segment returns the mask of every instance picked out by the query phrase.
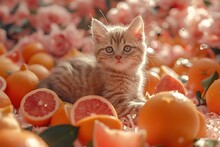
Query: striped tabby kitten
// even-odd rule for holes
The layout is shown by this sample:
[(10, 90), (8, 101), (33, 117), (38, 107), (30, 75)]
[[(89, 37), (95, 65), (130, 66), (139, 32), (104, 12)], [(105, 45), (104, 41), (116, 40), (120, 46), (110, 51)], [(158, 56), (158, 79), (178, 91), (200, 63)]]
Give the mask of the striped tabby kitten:
[(120, 117), (125, 116), (133, 110), (138, 110), (138, 108), (144, 104), (145, 100), (143, 95), (144, 73), (144, 69), (146, 62), (146, 48), (143, 19), (139, 16), (133, 20), (129, 26), (123, 26), (119, 25), (111, 26), (106, 26), (96, 19), (92, 19), (91, 31), (94, 42), (94, 55), (87, 55), (74, 58), (68, 61), (63, 62), (53, 69), (50, 76), (40, 84), (40, 87), (45, 87), (51, 89), (57, 93), (59, 97), (66, 101), (73, 103), (79, 98), (86, 95), (90, 95), (94, 94), (103, 96), (111, 102), (115, 108), (119, 116)]

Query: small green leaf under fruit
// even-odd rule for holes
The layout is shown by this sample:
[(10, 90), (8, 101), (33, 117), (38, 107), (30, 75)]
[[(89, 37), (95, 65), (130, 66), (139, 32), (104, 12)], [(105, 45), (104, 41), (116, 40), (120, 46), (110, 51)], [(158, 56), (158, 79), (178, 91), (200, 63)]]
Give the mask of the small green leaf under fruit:
[(198, 102), (197, 106), (204, 105), (206, 105), (206, 101), (202, 96), (201, 92), (200, 91), (196, 91), (196, 97), (198, 101)]
[(198, 138), (200, 139), (196, 139), (194, 142), (194, 147), (207, 147), (205, 146), (210, 147), (215, 147), (220, 146), (220, 141), (219, 140), (215, 140), (204, 138)]
[(213, 82), (217, 79), (218, 79), (218, 73), (216, 70), (212, 75), (202, 81), (202, 85), (205, 90), (205, 92), (206, 92)]
[(93, 141), (91, 139), (91, 142), (90, 140), (86, 146), (87, 147), (93, 147)]
[(202, 85), (204, 89), (204, 93), (202, 96), (202, 94), (200, 91), (196, 91), (196, 97), (198, 101), (198, 105), (196, 106), (205, 105), (206, 105), (205, 95), (209, 88), (212, 84), (213, 82), (219, 78), (218, 72), (216, 70), (212, 75), (202, 81)]
[(49, 128), (38, 135), (50, 146), (48, 147), (73, 147), (73, 143), (74, 141), (77, 137), (79, 128), (72, 125), (58, 125)]

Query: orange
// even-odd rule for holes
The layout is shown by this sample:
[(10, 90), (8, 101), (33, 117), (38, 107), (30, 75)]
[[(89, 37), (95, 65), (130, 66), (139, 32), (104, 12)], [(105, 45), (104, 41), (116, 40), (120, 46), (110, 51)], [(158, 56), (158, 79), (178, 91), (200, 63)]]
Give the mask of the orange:
[(51, 90), (44, 88), (40, 88), (35, 90), (34, 90), (26, 94), (23, 98), (20, 105), (20, 114), (23, 116), (24, 120), (31, 124), (35, 126), (45, 126), (49, 124), (53, 115), (58, 109), (60, 105), (60, 100), (56, 93)]
[(6, 106), (11, 105), (11, 101), (7, 95), (2, 91), (0, 89), (0, 108), (2, 108)]
[(150, 98), (140, 110), (139, 113), (137, 123), (138, 121), (138, 128), (145, 129), (147, 133), (147, 137), (146, 142), (150, 143), (150, 145), (161, 145), (164, 147), (185, 147), (189, 144), (193, 142), (193, 141), (197, 136), (199, 129), (199, 118), (197, 110), (195, 106), (192, 101), (182, 94), (177, 92), (173, 92), (169, 91), (170, 92), (161, 92), (156, 94)]
[(7, 50), (4, 44), (2, 43), (0, 43), (0, 55), (4, 55), (2, 54), (6, 53)]
[(29, 66), (30, 65), (35, 64), (40, 64), (47, 68), (49, 70), (51, 70), (52, 67), (54, 67), (55, 63), (54, 57), (51, 55), (47, 53), (38, 53), (34, 54), (28, 61)]
[(19, 70), (19, 67), (14, 63), (13, 62), (13, 61), (6, 57), (2, 56), (0, 58), (0, 76), (1, 76), (6, 79), (9, 75), (18, 70)]
[(219, 100), (220, 94), (219, 90), (220, 86), (220, 79), (218, 79), (214, 81), (211, 85), (207, 91), (206, 95), (205, 96), (207, 107), (209, 111), (210, 112), (214, 112), (218, 114), (220, 114), (220, 102)]
[(19, 130), (17, 131), (21, 130), (20, 126), (18, 122), (15, 118), (13, 113), (13, 109), (12, 105), (7, 105), (9, 106), (6, 106), (2, 108), (0, 108), (0, 131), (5, 129), (7, 130), (11, 129), (12, 130)]
[(93, 146), (96, 147), (143, 147), (145, 146), (146, 132), (143, 130), (129, 131), (121, 130), (111, 129), (102, 123), (98, 121), (95, 121), (94, 131), (93, 136)]
[(75, 103), (74, 103), (72, 108), (70, 112), (70, 119), (72, 123), (73, 124), (74, 124), (81, 119), (85, 117), (98, 114), (107, 115), (111, 115), (117, 117), (117, 114), (115, 109), (111, 103), (106, 99), (100, 96), (94, 95), (90, 95), (79, 98)]
[(7, 84), (5, 79), (1, 76), (0, 77), (0, 90), (3, 91), (6, 89)]
[(151, 95), (154, 93), (156, 86), (160, 80), (160, 76), (155, 72), (149, 71), (145, 74), (147, 74), (146, 77), (146, 82), (144, 90), (144, 94), (145, 96), (146, 92), (150, 94)]
[(37, 53), (41, 52), (45, 52), (45, 50), (42, 44), (38, 42), (31, 42), (23, 46), (22, 53), (23, 58), (26, 63), (27, 63), (32, 56)]
[(28, 69), (34, 73), (35, 73), (35, 75), (40, 79), (38, 80), (42, 80), (49, 76), (50, 73), (48, 69), (42, 65), (38, 64), (31, 64), (33, 65), (28, 65)]
[(202, 85), (202, 80), (206, 79), (207, 78), (212, 75), (216, 70), (220, 76), (220, 67), (216, 61), (212, 59), (206, 58), (201, 58), (201, 59), (194, 61), (194, 63), (190, 69), (189, 68), (188, 75), (189, 79), (187, 83), (187, 88), (193, 92), (194, 94), (197, 91), (203, 92), (204, 90), (203, 86)]
[(81, 53), (80, 51), (75, 48), (74, 48), (70, 50), (66, 53), (66, 54), (61, 57), (61, 60), (65, 60), (75, 57), (79, 56)]
[(20, 131), (12, 130), (4, 130), (0, 131), (0, 143), (1, 147), (48, 147), (48, 146), (44, 140), (37, 135), (30, 131), (24, 130)]
[(72, 107), (72, 104), (70, 103), (64, 102), (58, 109), (54, 114), (52, 117), (50, 124), (52, 126), (62, 124), (71, 124), (69, 116), (71, 114), (69, 114)]
[(24, 95), (33, 90), (36, 88), (37, 88), (38, 82), (39, 84), (39, 80), (38, 78), (34, 73), (27, 69), (27, 67), (24, 63), (19, 70), (13, 73), (6, 79), (7, 85), (5, 92), (9, 97), (12, 103), (16, 109), (18, 108), (22, 99)]
[(199, 123), (200, 121), (199, 127), (199, 131), (197, 135), (197, 138), (205, 138), (206, 136), (206, 131), (207, 133), (206, 128), (206, 123), (204, 115), (199, 111), (197, 111), (199, 116)]
[(103, 123), (107, 126), (112, 129), (122, 129), (122, 123), (117, 117), (106, 115), (96, 115), (92, 116), (89, 116), (82, 119), (78, 121), (75, 125), (76, 126), (81, 128), (79, 128), (78, 137), (79, 141), (83, 144), (81, 145), (86, 145), (88, 142), (92, 140), (93, 136), (94, 125), (96, 120), (97, 120)]

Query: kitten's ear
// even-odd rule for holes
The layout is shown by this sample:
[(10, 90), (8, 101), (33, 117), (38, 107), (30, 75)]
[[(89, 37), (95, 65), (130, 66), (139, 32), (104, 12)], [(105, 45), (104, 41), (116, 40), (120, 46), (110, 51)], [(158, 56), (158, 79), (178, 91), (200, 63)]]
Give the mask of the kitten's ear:
[(133, 35), (133, 36), (139, 40), (143, 40), (144, 38), (144, 23), (141, 16), (137, 16), (130, 24), (128, 27), (127, 31)]
[(92, 34), (92, 36), (95, 42), (100, 42), (106, 39), (106, 36), (108, 32), (107, 28), (103, 25), (105, 24), (102, 24), (99, 20), (92, 18), (91, 28)]

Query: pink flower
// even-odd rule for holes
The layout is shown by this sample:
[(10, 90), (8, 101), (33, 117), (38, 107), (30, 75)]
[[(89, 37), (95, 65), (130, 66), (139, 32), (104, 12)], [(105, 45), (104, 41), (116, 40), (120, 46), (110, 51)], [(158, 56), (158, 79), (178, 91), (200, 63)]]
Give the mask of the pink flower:
[(40, 7), (38, 10), (38, 12), (36, 18), (36, 27), (42, 29), (46, 32), (49, 32), (52, 24), (55, 23), (60, 26), (64, 27), (68, 25), (68, 22), (69, 24), (71, 20), (71, 16), (69, 12), (63, 7), (54, 4), (46, 7)]
[(76, 11), (76, 13), (80, 16), (86, 16), (87, 18), (91, 18), (91, 16), (94, 16), (95, 12), (94, 6), (93, 4), (93, 0), (75, 0), (71, 2), (70, 7), (71, 9)]
[(190, 7), (187, 8), (187, 13), (185, 17), (184, 18), (183, 23), (184, 21), (183, 28), (185, 29), (181, 30), (180, 31), (180, 35), (183, 39), (189, 43), (193, 43), (198, 42), (199, 38), (200, 40), (202, 36), (202, 31), (200, 30), (198, 26), (201, 21), (208, 17), (208, 13), (206, 9), (202, 8), (199, 8), (190, 6)]
[(48, 52), (57, 57), (61, 57), (71, 49), (73, 48), (77, 48), (81, 47), (82, 43), (82, 39), (84, 35), (84, 32), (80, 30), (77, 30), (75, 26), (73, 25), (69, 25), (66, 29), (61, 31), (57, 25), (53, 23), (52, 28), (52, 29), (49, 35), (46, 35), (42, 41), (43, 44), (45, 48)]
[(10, 15), (9, 12), (10, 12), (9, 8), (5, 5), (0, 5), (0, 19), (2, 22), (6, 22), (5, 21), (9, 16)]
[(116, 8), (109, 9), (111, 10), (107, 13), (107, 17), (112, 23), (117, 24), (115, 23), (120, 23), (127, 24), (131, 22), (134, 17), (134, 13), (133, 15), (131, 7), (127, 4), (129, 3), (123, 2), (119, 2), (116, 7)]
[(209, 18), (202, 20), (200, 24), (199, 23), (199, 28), (202, 33), (203, 31), (203, 35), (200, 41), (201, 43), (205, 43), (211, 47), (220, 48), (220, 12), (218, 13), (212, 14)]

